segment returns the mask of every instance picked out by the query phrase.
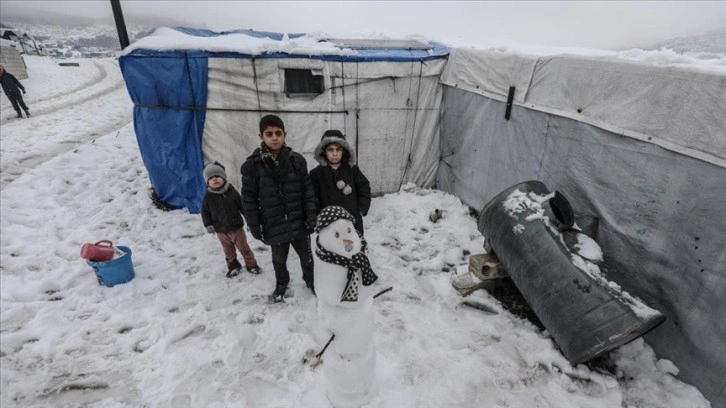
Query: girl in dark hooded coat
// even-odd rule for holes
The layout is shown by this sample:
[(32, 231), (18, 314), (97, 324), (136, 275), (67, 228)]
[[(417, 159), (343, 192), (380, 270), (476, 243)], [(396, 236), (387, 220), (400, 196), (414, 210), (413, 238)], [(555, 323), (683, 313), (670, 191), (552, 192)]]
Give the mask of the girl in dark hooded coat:
[(371, 203), (371, 191), (369, 181), (357, 166), (355, 152), (350, 146), (340, 130), (329, 130), (324, 133), (320, 142), (314, 152), (314, 157), (320, 164), (310, 172), (310, 176), (318, 202), (318, 211), (322, 211), (325, 207), (333, 205), (344, 207), (355, 218), (354, 226), (362, 236), (364, 231), (362, 217), (367, 214)]

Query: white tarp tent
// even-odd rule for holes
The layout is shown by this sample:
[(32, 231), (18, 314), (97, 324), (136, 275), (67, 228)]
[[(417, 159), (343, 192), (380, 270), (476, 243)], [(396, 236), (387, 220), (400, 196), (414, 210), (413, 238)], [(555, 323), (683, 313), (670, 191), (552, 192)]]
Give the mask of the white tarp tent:
[[(210, 58), (207, 111), (202, 143), (205, 162), (216, 160), (232, 167), (236, 174), (247, 156), (260, 145), (258, 122), (263, 112), (276, 112), (285, 122), (288, 133), (287, 143), (306, 157), (310, 170), (318, 164), (311, 156), (324, 131), (331, 128), (341, 130), (347, 137), (350, 144), (356, 147), (360, 167), (370, 180), (373, 194), (397, 191), (403, 183), (412, 182), (422, 186), (433, 186), (438, 160), (438, 125), (441, 96), (439, 79), (445, 60), (423, 62), (367, 62), (329, 61), (296, 58), (250, 59)], [(324, 82), (324, 92), (314, 96), (284, 95), (285, 72), (290, 69), (318, 71)], [(238, 176), (231, 181), (239, 188)]]

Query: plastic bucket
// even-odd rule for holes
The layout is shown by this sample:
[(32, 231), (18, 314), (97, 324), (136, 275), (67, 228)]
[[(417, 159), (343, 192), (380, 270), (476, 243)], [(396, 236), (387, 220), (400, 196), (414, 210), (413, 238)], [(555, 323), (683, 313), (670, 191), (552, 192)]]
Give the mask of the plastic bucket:
[(132, 252), (130, 248), (123, 246), (116, 246), (116, 248), (125, 254), (115, 259), (104, 262), (87, 261), (88, 265), (94, 269), (99, 284), (109, 287), (128, 282), (134, 278), (135, 274), (131, 258)]

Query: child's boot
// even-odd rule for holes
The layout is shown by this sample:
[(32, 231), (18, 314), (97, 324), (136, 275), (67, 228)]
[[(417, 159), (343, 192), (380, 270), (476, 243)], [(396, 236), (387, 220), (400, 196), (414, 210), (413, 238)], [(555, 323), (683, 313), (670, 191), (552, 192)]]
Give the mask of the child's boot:
[(246, 268), (249, 273), (254, 274), (261, 274), (261, 269), (258, 265), (254, 265), (256, 266)]
[(313, 281), (306, 281), (306, 284), (307, 288), (311, 289), (312, 293), (316, 296), (316, 292), (315, 290)]
[(236, 259), (231, 262), (228, 262), (228, 271), (226, 275), (227, 278), (231, 278), (236, 276), (240, 273), (241, 269), (241, 265), (237, 259)]
[(283, 301), (287, 288), (287, 284), (285, 283), (278, 283), (272, 295), (271, 296), (271, 301), (274, 302), (279, 302)]

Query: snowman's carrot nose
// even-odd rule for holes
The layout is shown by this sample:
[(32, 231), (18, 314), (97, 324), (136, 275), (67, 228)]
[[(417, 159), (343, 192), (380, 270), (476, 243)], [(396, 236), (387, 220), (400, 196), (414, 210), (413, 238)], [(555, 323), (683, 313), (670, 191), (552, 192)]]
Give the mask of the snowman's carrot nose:
[(343, 240), (346, 245), (351, 245), (353, 244), (353, 240), (347, 239), (345, 239)]

